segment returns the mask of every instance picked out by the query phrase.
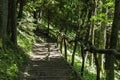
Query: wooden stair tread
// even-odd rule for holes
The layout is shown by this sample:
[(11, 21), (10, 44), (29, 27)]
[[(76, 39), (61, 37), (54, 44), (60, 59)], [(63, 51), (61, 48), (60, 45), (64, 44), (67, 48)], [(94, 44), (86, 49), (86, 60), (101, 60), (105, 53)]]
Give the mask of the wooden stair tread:
[[(48, 43), (36, 43), (33, 47), (33, 53), (31, 55), (31, 60), (29, 60), (27, 64), (28, 64), (26, 68), (26, 70), (23, 74), (23, 78), (22, 76), (21, 80), (69, 80), (74, 74), (74, 72), (69, 65), (63, 58), (61, 54), (59, 49), (57, 48), (55, 43), (49, 43), (49, 46)], [(49, 50), (50, 49), (48, 52), (48, 46), (49, 48), (50, 46)], [(42, 59), (43, 58), (45, 59)]]

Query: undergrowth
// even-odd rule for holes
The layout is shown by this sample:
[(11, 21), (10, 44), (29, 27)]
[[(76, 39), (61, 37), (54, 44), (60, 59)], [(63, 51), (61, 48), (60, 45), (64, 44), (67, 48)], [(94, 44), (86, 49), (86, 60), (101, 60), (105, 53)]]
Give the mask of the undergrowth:
[(16, 49), (5, 49), (7, 50), (0, 49), (0, 80), (13, 80), (17, 79), (17, 77), (19, 73), (20, 68), (23, 62), (27, 60), (28, 57), (27, 56), (24, 51), (23, 52), (21, 48), (17, 47)]
[[(82, 77), (81, 74), (81, 70), (82, 64), (82, 60), (79, 53), (76, 53), (75, 58), (75, 60), (73, 68), (76, 72), (77, 71), (78, 74), (80, 77), (81, 75), (82, 80), (96, 80), (96, 73), (97, 75), (96, 71), (96, 67), (94, 63), (93, 64), (92, 66), (89, 65), (89, 61), (88, 58), (85, 64), (84, 71), (84, 73)], [(120, 74), (119, 73), (120, 71), (116, 71), (115, 69), (115, 80), (120, 80), (120, 75), (119, 77)], [(67, 59), (68, 57), (68, 62), (71, 63), (71, 59), (72, 55), (71, 53), (73, 53), (69, 50), (66, 52), (68, 52), (68, 56)], [(105, 75), (105, 73), (102, 73), (101, 75), (101, 79), (99, 80), (106, 80)]]
[(27, 18), (25, 19), (24, 19), (20, 21), (19, 20), (18, 33), (17, 38), (18, 46), (11, 45), (9, 46), (14, 46), (14, 49), (13, 47), (4, 49), (1, 48), (0, 51), (0, 80), (19, 80), (18, 77), (19, 79), (18, 75), (19, 76), (21, 69), (22, 68), (24, 63), (29, 59), (28, 53), (32, 50), (32, 45), (35, 40), (34, 36), (33, 29), (35, 29), (34, 27), (33, 20), (29, 18), (29, 19)]

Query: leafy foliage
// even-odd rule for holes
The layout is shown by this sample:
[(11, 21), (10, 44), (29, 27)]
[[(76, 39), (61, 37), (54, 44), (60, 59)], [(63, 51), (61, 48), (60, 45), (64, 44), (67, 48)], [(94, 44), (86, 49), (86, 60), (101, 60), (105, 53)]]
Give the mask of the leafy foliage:
[(35, 36), (33, 32), (33, 30), (34, 30), (36, 25), (32, 22), (34, 22), (34, 19), (28, 16), (26, 19), (21, 19), (23, 20), (19, 21), (18, 32), (18, 44), (24, 49), (26, 50), (24, 51), (30, 51), (32, 49), (32, 45), (35, 40)]
[(0, 79), (5, 80), (11, 80), (16, 79), (19, 72), (19, 70), (22, 64), (26, 59), (27, 61), (27, 55), (24, 54), (24, 50), (23, 52), (20, 48), (15, 49), (17, 50), (9, 49), (5, 49), (7, 50), (0, 49), (0, 64), (1, 62), (0, 67)]

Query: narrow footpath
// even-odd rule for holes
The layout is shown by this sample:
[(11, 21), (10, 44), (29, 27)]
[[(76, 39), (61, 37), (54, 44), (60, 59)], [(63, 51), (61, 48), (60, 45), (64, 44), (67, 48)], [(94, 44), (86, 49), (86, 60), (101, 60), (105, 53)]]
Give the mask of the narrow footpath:
[(30, 55), (31, 59), (29, 60), (26, 68), (24, 72), (23, 78), (20, 80), (76, 80), (74, 74), (75, 76), (74, 72), (67, 62), (65, 61), (60, 52), (58, 48), (57, 48), (55, 43), (36, 43), (33, 47), (33, 51)]

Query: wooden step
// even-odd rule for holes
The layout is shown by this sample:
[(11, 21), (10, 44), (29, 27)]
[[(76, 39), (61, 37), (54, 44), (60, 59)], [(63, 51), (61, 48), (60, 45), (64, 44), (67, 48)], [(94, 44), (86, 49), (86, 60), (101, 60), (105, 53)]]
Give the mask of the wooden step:
[[(48, 48), (35, 48), (37, 49), (33, 49), (33, 52), (48, 52)], [(49, 52), (58, 51), (58, 52), (61, 51), (57, 48), (49, 48)]]
[(42, 76), (40, 77), (29, 77), (22, 80), (70, 80), (71, 78), (71, 76)]
[(37, 76), (35, 77), (40, 76), (68, 76), (72, 75), (73, 71), (72, 73), (72, 70), (68, 69), (56, 69), (48, 70), (42, 69), (44, 70), (40, 69), (39, 70), (31, 69), (33, 70), (29, 70), (28, 73), (33, 76)]
[(50, 47), (55, 47), (56, 49), (57, 45), (56, 43), (48, 43), (50, 44), (46, 43), (39, 43), (41, 44), (37, 43), (33, 45), (33, 48), (39, 48), (37, 47), (41, 48), (39, 47), (44, 47), (44, 48), (49, 46)]
[[(70, 78), (73, 76), (74, 76), (74, 72), (67, 62), (64, 59), (61, 54), (59, 49), (57, 48), (55, 43), (36, 43), (33, 47), (33, 53), (30, 54), (31, 58), (31, 60), (29, 60), (27, 64), (28, 64), (26, 68), (24, 69), (26, 69), (24, 73), (23, 71), (23, 75), (25, 75), (20, 79), (23, 80), (74, 80)], [(48, 48), (49, 46), (49, 50), (48, 52)]]
[(44, 66), (49, 65), (47, 66), (53, 65), (57, 66), (61, 66), (65, 65), (68, 66), (68, 64), (67, 64), (63, 61), (64, 62), (60, 61), (57, 61), (59, 62), (55, 61), (54, 62), (48, 61), (32, 61), (28, 63), (31, 65), (32, 65), (36, 64), (34, 65)]

